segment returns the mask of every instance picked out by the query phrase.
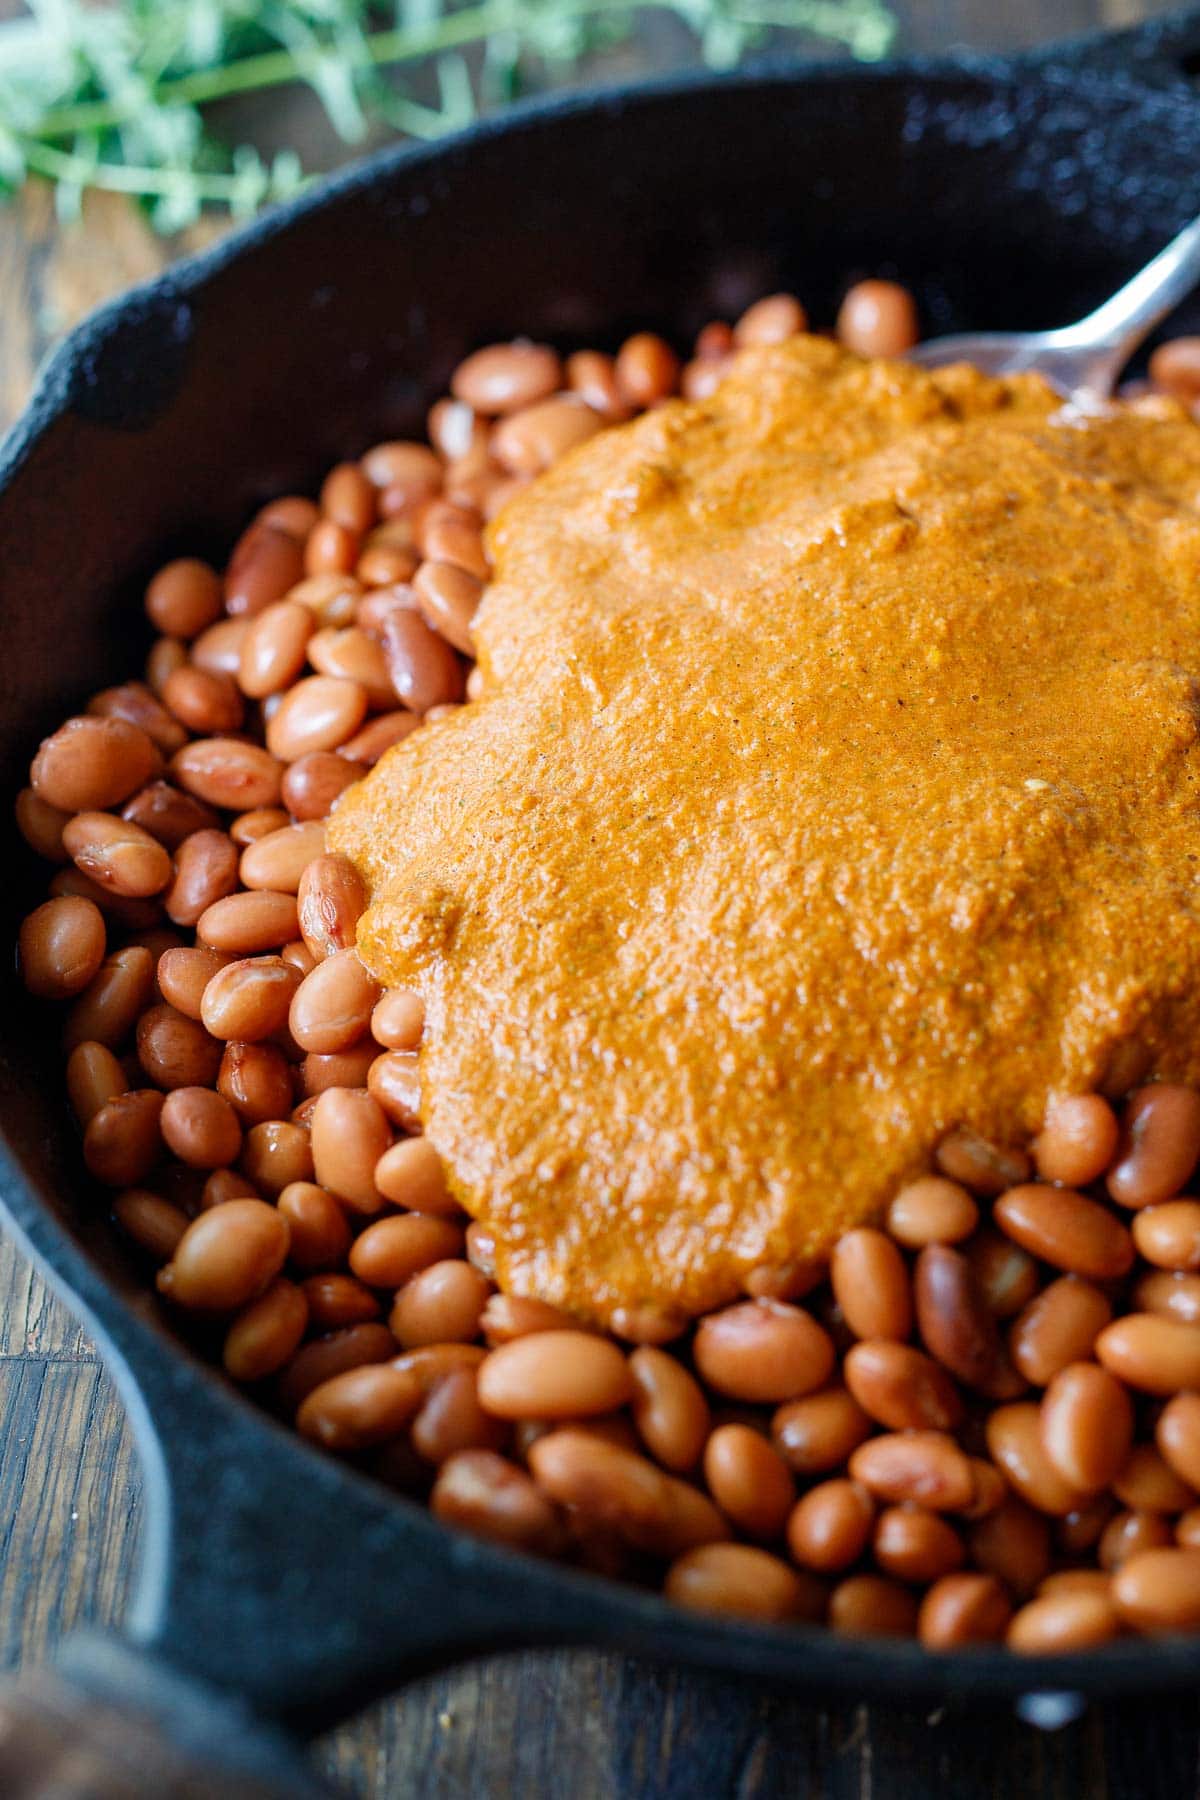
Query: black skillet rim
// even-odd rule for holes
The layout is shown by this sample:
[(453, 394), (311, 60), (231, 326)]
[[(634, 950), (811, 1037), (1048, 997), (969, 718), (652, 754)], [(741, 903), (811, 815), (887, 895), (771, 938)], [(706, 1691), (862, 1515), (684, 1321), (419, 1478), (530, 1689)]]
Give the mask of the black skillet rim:
[[(1080, 1656), (1021, 1658), (991, 1647), (960, 1654), (930, 1653), (909, 1640), (842, 1640), (822, 1628), (757, 1626), (690, 1615), (648, 1592), (470, 1540), (437, 1524), (426, 1509), (389, 1493), (387, 1503), (447, 1569), (469, 1579), (517, 1579), (533, 1599), (542, 1590), (565, 1618), (514, 1630), (508, 1643), (607, 1643), (662, 1659), (719, 1669), (729, 1667), (825, 1692), (996, 1700), (1043, 1692), (1097, 1696), (1180, 1689), (1200, 1676), (1200, 1639), (1129, 1640)], [(967, 56), (894, 59), (871, 66), (772, 59), (720, 77), (701, 71), (527, 102), (435, 145), (389, 147), (320, 182), (308, 191), (94, 311), (70, 333), (42, 367), (30, 402), (0, 448), (0, 498), (38, 439), (68, 412), (90, 357), (116, 326), (166, 298), (197, 295), (214, 275), (286, 232), (293, 223), (398, 172), (436, 165), (440, 157), (576, 115), (668, 103), (677, 93), (704, 88), (806, 86), (847, 78), (875, 81), (974, 77), (997, 84), (1086, 72), (1109, 85), (1151, 87), (1159, 55), (1198, 33), (1200, 10), (1117, 35), (1092, 35), (1027, 56)], [(164, 1338), (127, 1304), (74, 1235), (54, 1219), (0, 1139), (0, 1202), (19, 1241), (95, 1338), (130, 1415), (147, 1491), (147, 1538), (153, 1538), (152, 1515), (167, 1513), (167, 1467), (155, 1408), (147, 1405), (137, 1373), (161, 1357)], [(253, 1404), (179, 1342), (171, 1341), (170, 1385), (202, 1390), (242, 1433), (268, 1432), (311, 1465), (330, 1461)], [(499, 1633), (482, 1633), (480, 1643), (452, 1645), (445, 1660), (498, 1647)], [(381, 1490), (353, 1469), (336, 1464), (339, 1479), (378, 1498)], [(152, 1578), (161, 1545), (143, 1545), (143, 1585)], [(1114, 51), (1120, 44), (1144, 59), (1140, 70)], [(1190, 90), (1174, 87), (1179, 104)]]

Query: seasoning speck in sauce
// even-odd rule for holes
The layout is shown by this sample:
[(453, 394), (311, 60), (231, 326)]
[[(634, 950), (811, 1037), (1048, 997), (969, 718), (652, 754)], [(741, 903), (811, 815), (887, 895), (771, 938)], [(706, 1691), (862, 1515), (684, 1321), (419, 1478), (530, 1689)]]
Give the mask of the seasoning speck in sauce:
[(734, 1297), (751, 1271), (818, 1253), (929, 1167), (939, 1138), (960, 1125), (1001, 1142), (1039, 1130), (1049, 1096), (1090, 1092), (1132, 1039), (1149, 1075), (1200, 1079), (1200, 853), (1196, 676), (1200, 657), (1200, 430), (1170, 401), (1074, 417), (1033, 377), (1001, 383), (962, 367), (931, 374), (803, 338), (746, 352), (710, 399), (668, 405), (586, 441), (505, 507), (489, 532), (495, 576), (474, 623), (481, 697), (391, 749), (330, 819), (329, 843), (357, 863), (370, 894), (357, 945), (376, 977), (422, 995), (421, 1112), (455, 1194), (493, 1238), (501, 1285), (593, 1318), (653, 1302), (695, 1314)]

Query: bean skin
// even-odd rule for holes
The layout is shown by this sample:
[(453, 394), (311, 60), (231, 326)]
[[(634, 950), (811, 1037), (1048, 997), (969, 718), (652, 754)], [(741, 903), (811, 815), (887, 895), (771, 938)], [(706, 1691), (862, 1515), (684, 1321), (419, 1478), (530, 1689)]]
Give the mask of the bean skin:
[(430, 1497), (431, 1512), (443, 1522), (490, 1541), (533, 1552), (552, 1555), (560, 1546), (563, 1534), (557, 1511), (525, 1472), (493, 1450), (468, 1449), (451, 1456), (441, 1466)]
[(249, 1303), (265, 1290), (283, 1266), (290, 1240), (286, 1220), (272, 1207), (253, 1199), (238, 1199), (201, 1214), (188, 1228), (172, 1259), (158, 1275), (159, 1291), (184, 1308), (230, 1313)]
[(1102, 1281), (1119, 1278), (1129, 1272), (1134, 1256), (1134, 1245), (1128, 1231), (1106, 1208), (1071, 1190), (1029, 1184), (1010, 1189), (997, 1201), (992, 1216), (1004, 1232), (1032, 1254), (1065, 1271)]
[(824, 1610), (825, 1592), (816, 1582), (791, 1569), (777, 1557), (748, 1545), (715, 1543), (696, 1547), (677, 1559), (668, 1570), (664, 1582), (664, 1594), (675, 1604), (695, 1611), (777, 1621), (792, 1619), (819, 1620)]
[(22, 979), (29, 992), (43, 999), (67, 999), (85, 990), (99, 972), (106, 951), (106, 931), (103, 917), (96, 905), (84, 898), (66, 896), (49, 900), (26, 917), (20, 928), (18, 950)]
[(834, 1345), (826, 1332), (806, 1312), (780, 1302), (749, 1301), (706, 1316), (698, 1325), (694, 1346), (696, 1365), (702, 1375), (717, 1391), (735, 1399), (762, 1402), (783, 1401), (814, 1390), (826, 1382), (834, 1363)]
[(790, 1470), (769, 1441), (751, 1427), (732, 1423), (718, 1427), (709, 1437), (704, 1450), (704, 1475), (711, 1495), (726, 1517), (741, 1531), (753, 1538), (770, 1540), (780, 1535), (795, 1503), (795, 1485)]
[(540, 1333), (514, 1340), (491, 1352), (479, 1369), (480, 1402), (488, 1412), (503, 1418), (575, 1419), (610, 1412), (628, 1403), (635, 1389), (628, 1362), (613, 1343), (589, 1333), (566, 1330)]
[(1107, 1176), (1108, 1191), (1119, 1204), (1135, 1208), (1172, 1198), (1182, 1189), (1200, 1157), (1200, 1092), (1166, 1083), (1140, 1089), (1132, 1095), (1127, 1107), (1117, 1154)]
[(80, 716), (68, 720), (57, 732), (43, 741), (31, 767), (30, 782), (37, 797), (66, 812), (104, 811), (117, 806), (159, 772), (161, 762), (158, 750), (143, 730), (119, 717)]

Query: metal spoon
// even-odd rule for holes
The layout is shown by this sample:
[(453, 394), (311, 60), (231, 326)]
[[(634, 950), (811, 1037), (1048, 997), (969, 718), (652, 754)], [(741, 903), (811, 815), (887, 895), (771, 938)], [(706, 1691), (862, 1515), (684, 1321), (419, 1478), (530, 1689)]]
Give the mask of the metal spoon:
[(1200, 283), (1200, 216), (1124, 286), (1084, 319), (1065, 327), (1034, 333), (961, 334), (934, 339), (915, 347), (909, 358), (929, 369), (964, 360), (991, 374), (1035, 371), (1075, 402), (1094, 405), (1109, 399), (1121, 370), (1150, 331)]

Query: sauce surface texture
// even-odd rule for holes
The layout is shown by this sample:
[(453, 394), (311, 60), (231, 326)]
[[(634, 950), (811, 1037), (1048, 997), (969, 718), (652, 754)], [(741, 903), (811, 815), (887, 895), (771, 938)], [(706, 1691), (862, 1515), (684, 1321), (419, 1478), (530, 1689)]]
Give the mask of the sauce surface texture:
[(490, 532), (496, 575), (475, 623), (484, 697), (396, 746), (336, 810), (328, 836), (364, 872), (371, 896), (358, 947), (375, 974), (423, 994), (422, 1118), (462, 1204), (494, 1234), (502, 1285), (600, 1318), (646, 1301), (697, 1312), (735, 1297), (750, 1270), (808, 1255), (879, 1210), (955, 1125), (1004, 1141), (1039, 1128), (1048, 1094), (1090, 1090), (1137, 1045), (1141, 1074), (1200, 1080), (1200, 429), (1169, 403), (1072, 420), (1040, 383), (861, 361), (821, 340), (803, 339), (745, 355), (711, 400), (672, 404), (589, 441), (507, 506)]

